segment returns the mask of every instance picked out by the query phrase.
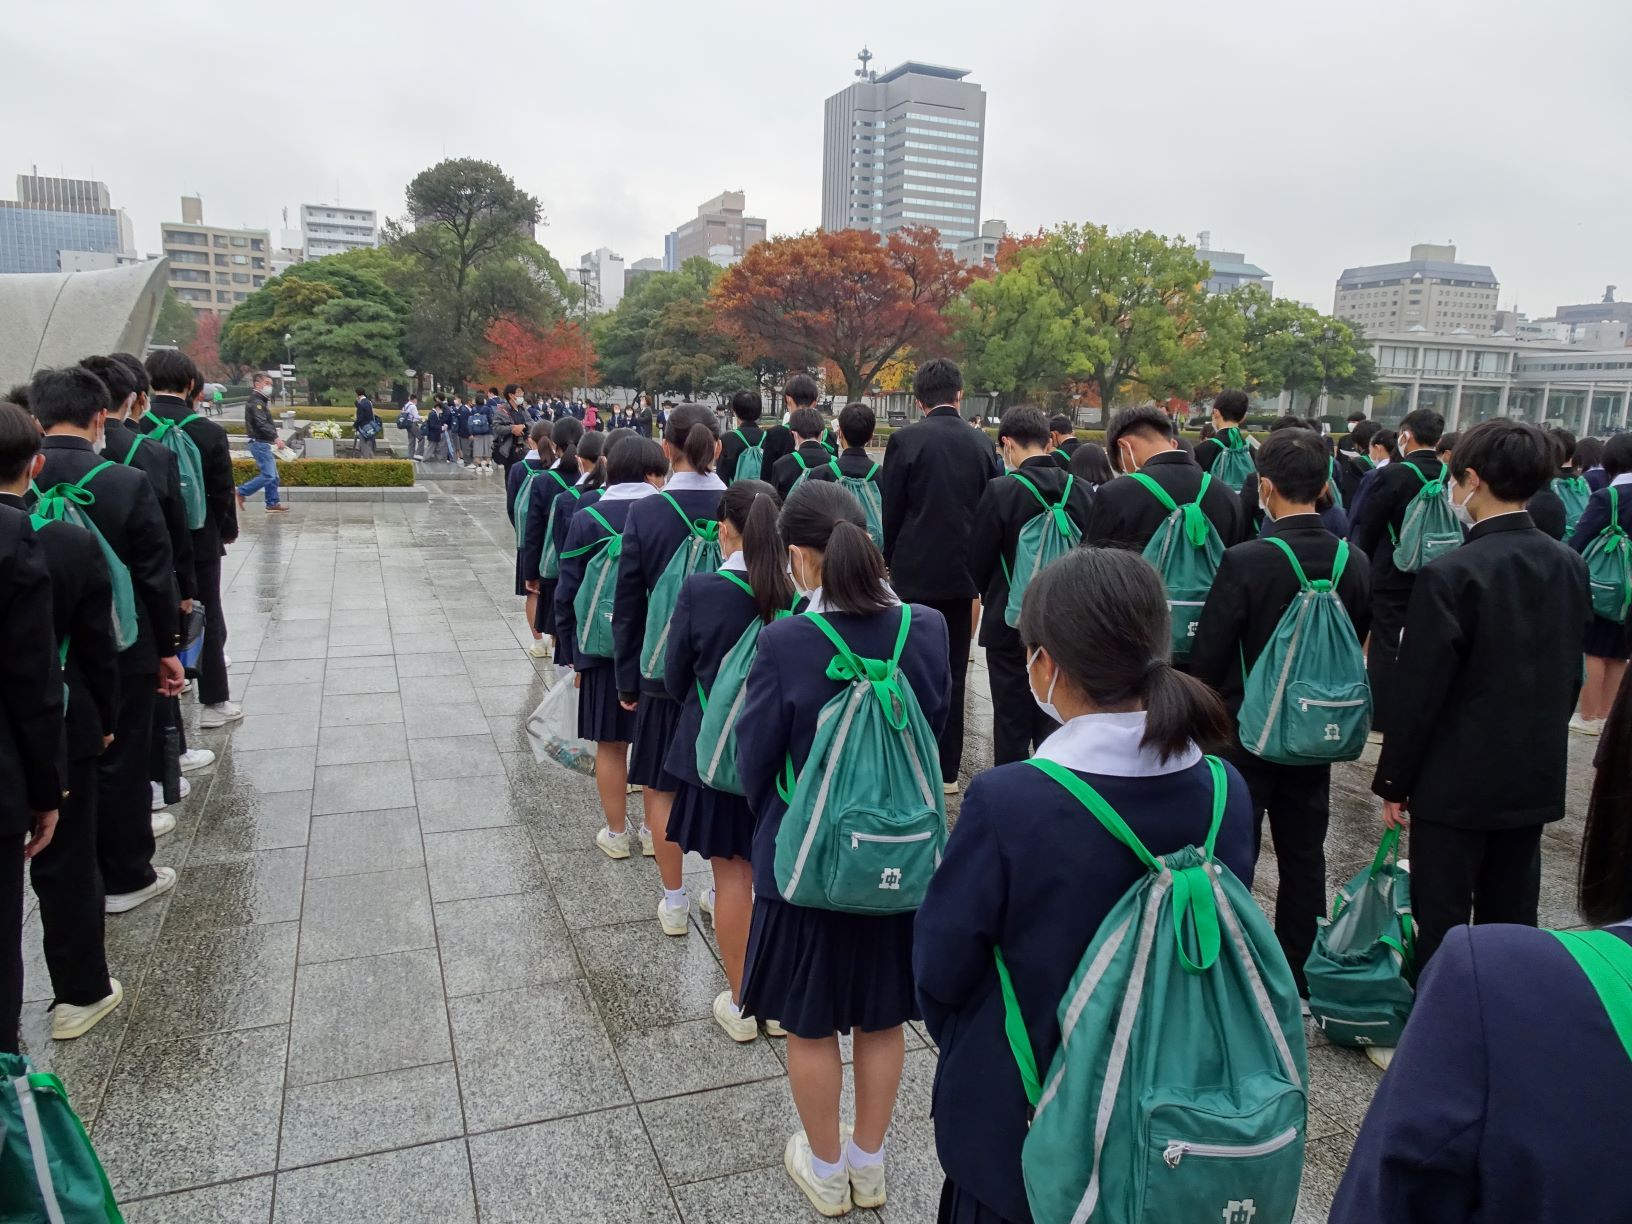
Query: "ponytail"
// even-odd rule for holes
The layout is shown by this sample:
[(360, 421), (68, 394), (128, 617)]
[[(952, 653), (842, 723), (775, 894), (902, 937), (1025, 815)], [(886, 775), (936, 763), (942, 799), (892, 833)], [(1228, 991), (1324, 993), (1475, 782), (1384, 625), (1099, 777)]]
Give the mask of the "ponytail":
[(718, 516), (732, 525), (741, 535), (749, 582), (761, 622), (768, 624), (792, 605), (796, 593), (788, 573), (777, 521), (781, 500), (772, 485), (756, 480), (742, 480), (731, 485), (722, 497)]
[(599, 488), (605, 484), (605, 464), (606, 436), (597, 431), (586, 432), (580, 440), (576, 449), (575, 460), (581, 470), (586, 460), (590, 466), (582, 474), (581, 485), (587, 490)]
[(669, 417), (664, 430), (664, 441), (682, 456), (692, 470), (701, 475), (707, 475), (712, 471), (719, 439), (717, 419), (713, 411), (699, 404), (687, 403), (679, 406)]
[(554, 422), (551, 428), (552, 441), (558, 454), (557, 470), (563, 472), (575, 469), (577, 462), (577, 445), (584, 436), (585, 431), (581, 422), (571, 417), (565, 417)]
[(856, 498), (848, 490), (832, 481), (806, 481), (789, 495), (778, 521), (785, 544), (822, 551), (822, 594), (825, 603), (836, 610), (861, 615), (876, 614), (896, 603), (885, 582), (885, 561), (867, 531), (865, 514)]
[(1164, 660), (1153, 660), (1141, 683), (1141, 693), (1146, 713), (1146, 731), (1141, 745), (1156, 749), (1164, 761), (1176, 756), (1193, 742), (1206, 750), (1216, 750), (1226, 747), (1231, 734), (1231, 725), (1226, 708), (1216, 692), (1195, 677), (1177, 670)]

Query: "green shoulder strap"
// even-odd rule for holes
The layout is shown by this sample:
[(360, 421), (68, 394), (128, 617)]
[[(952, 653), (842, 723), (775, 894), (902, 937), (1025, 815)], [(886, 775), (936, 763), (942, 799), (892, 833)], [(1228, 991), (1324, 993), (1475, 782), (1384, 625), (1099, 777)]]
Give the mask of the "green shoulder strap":
[(671, 506), (686, 525), (691, 534), (705, 540), (718, 538), (718, 522), (714, 520), (692, 520), (685, 511), (667, 490), (663, 490), (660, 494)]
[(1613, 933), (1604, 930), (1586, 932), (1572, 931), (1552, 932), (1578, 964), (1595, 990), (1628, 1057), (1632, 1059), (1632, 947)]
[(869, 482), (874, 481), (880, 469), (880, 464), (875, 461), (871, 465), (869, 470), (863, 479)]
[(797, 449), (792, 452), (792, 456), (802, 471), (809, 472), (809, 466), (807, 462)]
[(753, 593), (751, 586), (736, 573), (722, 568), (715, 573), (731, 582), (741, 589), (744, 593), (752, 597)]
[[(1227, 798), (1227, 782), (1219, 758), (1206, 756), (1214, 789), (1211, 825), (1202, 851), (1204, 863), (1172, 872), (1174, 927), (1180, 961), (1185, 970), (1195, 974), (1209, 969), (1217, 959), (1221, 945), (1221, 932), (1209, 869)], [(1068, 769), (1051, 761), (1034, 757), (1029, 763), (1061, 785), (1093, 814), (1110, 834), (1134, 852), (1147, 869), (1158, 873), (1169, 870), (1161, 860), (1152, 855), (1122, 818), (1100, 794)], [(1197, 956), (1189, 955), (1192, 935)]]
[(740, 428), (738, 428), (731, 431), (733, 435), (741, 441), (745, 449), (751, 448)]
[(588, 553), (599, 547), (611, 539), (621, 539), (621, 533), (617, 532), (596, 508), (592, 506), (584, 508), (584, 512), (593, 517), (609, 534), (598, 538), (579, 548), (565, 552), (561, 554), (563, 559), (575, 557)]
[(830, 469), (834, 476), (835, 480), (843, 479), (843, 473), (839, 466), (837, 458), (835, 457), (828, 461), (827, 467)]
[(1049, 503), (1043, 496), (1032, 481), (1017, 471), (1008, 473), (1028, 490), (1044, 511), (1053, 517), (1056, 527), (1063, 534), (1069, 536), (1072, 525), (1065, 512), (1065, 507), (1071, 493), (1074, 477), (1068, 474), (1058, 503)]
[(1000, 989), (1004, 1005), (1004, 1031), (1017, 1065), (1030, 1107), (1034, 1112), (1042, 1095), (1042, 1088), (1035, 1057), (1019, 1006), (1009, 971), (1001, 948), (994, 946), (993, 951)]
[[(1183, 523), (1186, 540), (1194, 547), (1200, 548), (1206, 544), (1210, 523), (1202, 509), (1202, 502), (1211, 482), (1211, 474), (1204, 471), (1196, 498), (1183, 506)], [(1155, 496), (1170, 514), (1181, 509), (1172, 497), (1153, 479), (1141, 472), (1130, 473), (1131, 478), (1139, 482)]]
[(829, 663), (826, 672), (829, 679), (846, 682), (865, 680), (871, 685), (890, 726), (899, 731), (906, 729), (906, 711), (900, 688), (898, 665), (910, 628), (910, 606), (902, 603), (900, 625), (892, 656), (889, 660), (865, 659), (858, 656), (823, 616), (816, 612), (804, 613), (827, 637), (838, 652)]
[(1131, 478), (1145, 487), (1164, 507), (1170, 513), (1176, 511), (1178, 506), (1171, 496), (1152, 478), (1142, 472), (1129, 473)]
[(180, 428), (193, 421), (205, 419), (197, 413), (192, 413), (187, 416), (175, 422), (175, 427)]
[(1248, 443), (1238, 426), (1227, 426), (1217, 432), (1216, 436), (1223, 450), (1243, 450), (1248, 448)]
[(552, 468), (548, 468), (544, 470), (556, 481), (561, 491), (570, 491), (574, 486), (569, 485), (559, 472)]
[(153, 421), (153, 426), (147, 434), (155, 440), (161, 440), (171, 429), (175, 428), (177, 423), (170, 418), (149, 414), (142, 419), (146, 421)]
[(1441, 477), (1437, 480), (1432, 480), (1425, 475), (1417, 464), (1408, 460), (1401, 460), (1402, 464), (1414, 472), (1418, 478), (1422, 487), (1427, 487), (1434, 484), (1443, 482), (1443, 471)]
[(1282, 539), (1273, 535), (1261, 537), (1275, 545), (1283, 552), (1294, 569), (1301, 588), (1306, 590), (1327, 591), (1335, 589), (1347, 564), (1349, 549), (1346, 541), (1339, 540), (1336, 554), (1334, 558), (1331, 579), (1310, 581), (1307, 576), (1291, 547)]
[(133, 429), (132, 432), (134, 436), (131, 444), (121, 462), (123, 465), (130, 465), (138, 447), (143, 439), (141, 432)]

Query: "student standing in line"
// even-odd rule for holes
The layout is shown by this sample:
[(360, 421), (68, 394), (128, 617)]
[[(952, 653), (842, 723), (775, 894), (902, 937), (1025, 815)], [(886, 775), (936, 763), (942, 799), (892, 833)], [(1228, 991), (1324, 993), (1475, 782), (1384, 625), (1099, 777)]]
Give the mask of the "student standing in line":
[[(841, 1215), (856, 1201), (867, 1207), (883, 1204), (885, 1140), (904, 1064), (903, 1024), (918, 1016), (912, 981), (913, 914), (867, 916), (790, 904), (780, 898), (774, 868), (776, 839), (787, 805), (777, 789), (787, 761), (797, 774), (812, 749), (819, 713), (846, 684), (828, 677), (833, 645), (810, 618), (797, 615), (770, 625), (762, 633), (738, 730), (737, 768), (756, 820), (752, 852), (754, 899), (742, 1001), (744, 1012), (778, 1018), (788, 1035), (787, 1071), (803, 1129), (790, 1139), (783, 1162), (798, 1186), (825, 1216)], [(865, 517), (854, 497), (832, 483), (807, 482), (788, 499), (778, 521), (795, 583), (858, 657), (889, 660), (895, 652), (904, 612), (884, 580), (884, 561), (866, 531)], [(931, 729), (939, 731), (947, 716), (952, 685), (943, 618), (930, 607), (913, 605), (899, 664)], [(852, 1031), (856, 1116), (848, 1142), (840, 1126), (841, 1064), (838, 1034)]]
[(1211, 471), (1218, 458), (1227, 449), (1249, 445), (1242, 435), (1242, 425), (1250, 406), (1250, 399), (1244, 391), (1231, 389), (1223, 391), (1215, 398), (1211, 411), (1211, 422), (1215, 427), (1215, 435), (1195, 445), (1194, 460), (1203, 471)]
[[(1274, 636), (1285, 611), (1302, 589), (1300, 578), (1281, 546), (1289, 548), (1309, 581), (1330, 581), (1340, 548), (1347, 554), (1336, 588), (1360, 643), (1364, 641), (1370, 616), (1367, 557), (1325, 528), (1315, 506), (1328, 480), (1328, 457), (1322, 438), (1309, 428), (1273, 430), (1258, 451), (1255, 498), (1267, 512), (1263, 538), (1248, 539), (1226, 551), (1202, 612), (1189, 663), (1191, 673), (1220, 692), (1232, 717), (1238, 717), (1244, 695), (1244, 681)], [(1247, 782), (1253, 804), (1255, 846), (1266, 814), (1280, 869), (1274, 927), (1302, 997), (1308, 998), (1304, 969), (1327, 898), (1324, 847), (1330, 811), (1330, 765), (1291, 765), (1262, 760), (1241, 744), (1238, 730), (1227, 757)]]
[[(1327, 449), (1327, 466), (1328, 478), (1316, 499), (1317, 513), (1324, 528), (1335, 537), (1347, 537), (1349, 530), (1349, 519), (1344, 508), (1336, 503), (1329, 488), (1335, 476), (1341, 493), (1341, 472), (1336, 457)], [(1250, 478), (1240, 491), (1244, 534), (1250, 539), (1265, 533), (1269, 519), (1260, 503), (1258, 482)], [(1314, 434), (1325, 449), (1326, 441), (1316, 423), (1288, 415), (1276, 419), (1269, 427), (1269, 434), (1290, 429)]]
[[(1398, 676), (1396, 659), (1411, 593), (1421, 573), (1399, 571), (1394, 564), (1395, 543), (1409, 505), (1422, 489), (1424, 480), (1438, 480), (1445, 469), (1433, 450), (1445, 428), (1440, 413), (1420, 408), (1405, 417), (1398, 431), (1396, 445), (1404, 461), (1380, 464), (1367, 489), (1364, 484), (1351, 519), (1350, 539), (1371, 558), (1372, 630), (1368, 656), (1368, 669), (1374, 702), (1373, 737), (1390, 733), (1397, 705), (1394, 686)], [(1384, 434), (1373, 440), (1374, 450)]]
[(665, 766), (679, 781), (668, 823), (668, 836), (683, 852), (695, 852), (712, 864), (714, 885), (702, 907), (711, 913), (729, 987), (713, 1001), (714, 1018), (735, 1042), (753, 1041), (759, 1031), (755, 1017), (741, 1010), (743, 973), (752, 907), (751, 849), (755, 818), (745, 797), (707, 787), (698, 769), (699, 733), (703, 723), (705, 693), (712, 693), (724, 659), (755, 620), (767, 626), (793, 609), (795, 594), (776, 524), (781, 501), (764, 481), (746, 480), (730, 485), (720, 501), (719, 517), (722, 565), (718, 573), (692, 575), (683, 585), (675, 609), (667, 652), (665, 682), (669, 695), (684, 709)]
[[(613, 434), (583, 433), (575, 448), (575, 463), (579, 470), (577, 481), (557, 493), (553, 472), (550, 484), (539, 494), (537, 488), (527, 517), (524, 553), (529, 559), (530, 573), (540, 589), (539, 619), (535, 627), (546, 623), (554, 644), (553, 663), (559, 668), (573, 667), (574, 643), (572, 635), (556, 632), (554, 598), (572, 517), (579, 511), (597, 503), (607, 484), (607, 454), (617, 437)], [(557, 578), (542, 578), (541, 560), (545, 528), (550, 531), (557, 560)], [(545, 509), (553, 497), (553, 509)], [(575, 425), (579, 423), (569, 418), (563, 418)]]
[[(777, 461), (793, 452), (795, 441), (789, 429), (775, 422), (768, 428), (761, 425), (764, 407), (758, 391), (743, 390), (733, 395), (730, 406), (737, 426), (723, 436), (719, 475), (728, 485), (737, 478), (737, 468), (743, 452), (753, 447), (760, 447), (762, 454), (761, 468), (757, 479), (770, 481), (773, 467)], [(642, 413), (649, 413), (649, 403)]]
[(1363, 478), (1374, 466), (1370, 453), (1370, 440), (1381, 428), (1376, 422), (1362, 419), (1354, 425), (1353, 431), (1339, 442), (1337, 455), (1340, 486), (1345, 508), (1352, 522), (1358, 490)]
[(822, 441), (824, 448), (828, 446), (825, 417), (817, 406), (820, 398), (820, 387), (811, 375), (800, 373), (788, 379), (783, 388), (784, 419), (791, 429), (791, 415), (800, 408), (807, 408), (816, 413), (818, 420), (822, 421), (823, 428), (816, 436)]
[[(554, 593), (557, 577), (543, 577), (541, 567), (551, 508), (558, 494), (568, 492), (583, 478), (578, 456), (578, 446), (584, 435), (582, 424), (570, 418), (561, 418), (549, 426), (554, 459), (545, 476), (533, 483), (523, 524), (523, 586), (537, 581), (539, 597), (532, 629), (542, 637), (554, 639), (554, 664), (570, 664), (570, 643), (564, 648), (555, 626)], [(559, 530), (555, 536), (558, 547), (565, 534)]]
[[(1615, 694), (1620, 691), (1632, 648), (1632, 617), (1621, 624), (1594, 614), (1587, 625), (1584, 641), (1585, 675), (1578, 712), (1570, 719), (1570, 729), (1578, 734), (1592, 736), (1601, 732)], [(1569, 542), (1570, 547), (1580, 554), (1612, 520), (1612, 504), (1622, 529), (1632, 533), (1632, 434), (1620, 434), (1608, 440), (1601, 453), (1602, 470), (1609, 480), (1603, 489), (1593, 492)]]
[[(1346, 498), (1346, 505), (1352, 526), (1383, 469), (1401, 457), (1397, 451), (1398, 433), (1393, 430), (1380, 427), (1371, 433), (1367, 453), (1364, 460), (1365, 467), (1361, 473), (1352, 497)], [(1361, 467), (1361, 459), (1357, 455), (1353, 466)]]
[(607, 486), (594, 506), (574, 515), (562, 554), (561, 573), (555, 589), (555, 617), (558, 645), (566, 641), (575, 684), (579, 690), (578, 735), (597, 746), (595, 779), (607, 824), (596, 834), (596, 846), (614, 860), (630, 857), (627, 823), (628, 755), (636, 730), (635, 706), (620, 701), (613, 658), (588, 654), (580, 644), (582, 633), (573, 606), (596, 543), (614, 533), (625, 534), (631, 510), (642, 500), (658, 495), (669, 468), (662, 447), (648, 439), (624, 441), (607, 463)]
[[(1048, 1067), (1061, 1043), (1057, 1009), (1103, 920), (1146, 870), (1068, 791), (1037, 768), (1017, 762), (980, 774), (972, 783), (916, 923), (912, 960), (922, 1014), (941, 1051), (934, 1112), (938, 1156), (946, 1175), (939, 1216), (943, 1224), (1004, 1224), (1031, 1220), (1019, 1159), (1031, 1112), (1005, 1029), (1005, 1009), (996, 978), (994, 948), (1002, 949), (1039, 1067)], [(1077, 549), (1043, 571), (1026, 593), (1020, 624), (1033, 700), (1064, 724), (1039, 747), (1036, 757), (1063, 766), (1100, 793), (1155, 856), (1205, 842), (1212, 819), (1215, 785), (1202, 751), (1222, 747), (1230, 733), (1226, 711), (1208, 687), (1166, 665), (1170, 633), (1164, 589), (1152, 567), (1123, 549)], [(1257, 856), (1250, 800), (1242, 779), (1226, 765), (1228, 791), (1215, 856), (1250, 888)]]
[[(526, 529), (528, 512), (532, 501), (532, 487), (542, 480), (555, 459), (550, 425), (541, 422), (530, 426), (527, 436), (528, 448), (519, 460), (506, 469), (506, 510), (518, 541), (516, 548), (516, 594), (524, 598), (526, 623), (532, 640), (526, 652), (534, 658), (548, 658), (551, 652), (544, 635), (539, 628), (539, 586), (536, 572), (529, 575)], [(537, 571), (538, 561), (534, 557), (531, 570)]]
[[(1585, 562), (1536, 529), (1523, 504), (1553, 476), (1553, 447), (1541, 429), (1526, 423), (1493, 419), (1465, 433), (1450, 463), (1452, 508), (1472, 525), (1466, 544), (1428, 564), (1416, 576), (1400, 644), (1394, 708), (1373, 782), (1389, 827), (1410, 826), (1411, 884), (1418, 968), (1429, 962), (1449, 930), (1470, 921), (1536, 924), (1539, 893), (1541, 828), (1564, 817), (1569, 717), (1579, 691), (1582, 641), (1590, 606)], [(1367, 1051), (1385, 1065), (1388, 1052)]]
[[(1423, 977), (1391, 1070), (1377, 1089), (1337, 1193), (1330, 1219), (1335, 1224), (1555, 1224), (1632, 1219), (1632, 1183), (1612, 1174), (1625, 1159), (1627, 1101), (1632, 1098), (1632, 1043), (1611, 1021), (1605, 1002), (1566, 941), (1581, 938), (1503, 924), (1451, 930)], [(1624, 684), (1602, 739), (1580, 856), (1578, 903), (1583, 919), (1615, 939), (1632, 944), (1632, 692)], [(1624, 1001), (1629, 987), (1624, 980), (1615, 987)]]
[[(1201, 491), (1203, 472), (1193, 458), (1177, 447), (1172, 419), (1157, 407), (1128, 408), (1113, 418), (1106, 434), (1106, 448), (1121, 473), (1140, 472), (1150, 477), (1180, 506), (1193, 502)], [(1167, 508), (1141, 482), (1115, 479), (1096, 492), (1084, 538), (1086, 544), (1142, 551), (1169, 515)], [(1226, 548), (1246, 538), (1239, 496), (1219, 482), (1210, 481), (1200, 505)]]
[(1086, 484), (1090, 491), (1095, 492), (1114, 478), (1115, 473), (1112, 469), (1104, 447), (1097, 443), (1087, 442), (1079, 446), (1073, 456), (1070, 470), (1075, 477)]
[(1602, 465), (1602, 459), (1606, 445), (1604, 440), (1593, 437), (1584, 437), (1577, 442), (1571, 465), (1587, 482), (1590, 490), (1594, 492), (1608, 486), (1610, 480)]
[(1064, 512), (1081, 532), (1091, 513), (1093, 494), (1054, 462), (1050, 425), (1040, 408), (1020, 404), (1005, 411), (997, 435), (1010, 474), (991, 480), (975, 513), (970, 545), (970, 572), (984, 594), (980, 644), (985, 648), (993, 713), (994, 764), (1002, 765), (1028, 758), (1033, 748), (1055, 730), (1058, 725), (1038, 708), (1029, 690), (1025, 652), (1017, 629), (1005, 619), (1021, 530), (1045, 511), (1038, 494), (1051, 506), (1059, 503), (1071, 481)]
[(870, 457), (866, 449), (873, 439), (876, 428), (876, 419), (873, 410), (865, 404), (858, 401), (846, 405), (840, 412), (837, 419), (837, 430), (844, 447), (838, 455), (811, 472), (811, 478), (818, 480), (833, 480), (840, 476), (878, 481), (881, 477), (882, 464)]
[(975, 509), (995, 472), (990, 438), (962, 419), (963, 377), (957, 365), (943, 357), (924, 362), (914, 376), (914, 397), (923, 418), (892, 433), (887, 443), (881, 480), (884, 551), (893, 589), (904, 600), (936, 609), (945, 620), (952, 682), (950, 705), (939, 743), (943, 788), (949, 795), (959, 790), (964, 741), (965, 684), (980, 590), (970, 569), (970, 541)]
[(1063, 415), (1056, 415), (1048, 419), (1048, 426), (1053, 444), (1052, 458), (1054, 462), (1064, 470), (1069, 472), (1076, 453), (1084, 443), (1076, 437), (1070, 417)]
[(784, 500), (803, 476), (825, 466), (832, 456), (821, 440), (826, 427), (819, 412), (815, 408), (802, 406), (794, 409), (789, 418), (788, 430), (791, 437), (797, 440), (797, 446), (792, 452), (777, 459), (770, 469), (770, 479)]
[[(1562, 499), (1549, 481), (1530, 499), (1525, 508), (1538, 528), (1553, 539), (1563, 541), (1567, 535), (1568, 513)], [(1452, 432), (1442, 436), (1435, 453), (1447, 465), (1461, 434)], [(1568, 453), (1557, 431), (1547, 431), (1562, 465), (1567, 466)]]
[(672, 559), (691, 537), (694, 524), (715, 524), (725, 483), (712, 471), (721, 449), (715, 416), (701, 404), (682, 404), (668, 417), (663, 445), (672, 473), (660, 496), (631, 509), (624, 531), (613, 616), (617, 689), (624, 710), (638, 711), (630, 755), (628, 783), (643, 787), (644, 828), (652, 841), (665, 894), (658, 906), (658, 917), (665, 934), (681, 937), (688, 933), (689, 903), (682, 871), (683, 852), (665, 835), (670, 808), (679, 779), (665, 765), (682, 710), (667, 692), (661, 672), (654, 678), (643, 676), (641, 662), (649, 648), (647, 618), (649, 599)]

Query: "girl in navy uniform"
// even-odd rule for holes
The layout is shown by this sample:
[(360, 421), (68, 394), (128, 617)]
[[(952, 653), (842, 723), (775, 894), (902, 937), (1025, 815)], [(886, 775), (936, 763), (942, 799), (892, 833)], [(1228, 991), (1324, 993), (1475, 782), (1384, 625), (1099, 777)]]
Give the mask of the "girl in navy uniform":
[(624, 442), (607, 465), (607, 486), (594, 505), (596, 514), (576, 514), (567, 533), (554, 600), (558, 641), (569, 642), (575, 685), (579, 690), (578, 735), (597, 744), (595, 777), (607, 823), (596, 835), (596, 845), (611, 858), (624, 859), (631, 855), (626, 820), (628, 749), (636, 731), (634, 711), (620, 703), (612, 659), (586, 654), (576, 646), (578, 627), (574, 602), (596, 542), (609, 534), (601, 519), (615, 531), (626, 534), (632, 510), (643, 500), (657, 495), (669, 468), (660, 446), (644, 439)]
[[(1028, 1224), (1031, 1220), (1019, 1157), (1028, 1126), (1028, 1102), (1004, 1027), (1004, 1008), (995, 971), (994, 946), (1003, 949), (1039, 1066), (1048, 1067), (1059, 1045), (1058, 1005), (1101, 922), (1146, 869), (1068, 791), (1031, 764), (1019, 762), (990, 770), (974, 779), (917, 919), (913, 963), (922, 1013), (940, 1051), (934, 1111), (939, 1158), (947, 1176), (938, 1219), (959, 1224)], [(1156, 856), (1204, 843), (1211, 822), (1214, 785), (1202, 751), (1227, 745), (1232, 730), (1223, 703), (1207, 686), (1168, 665), (1169, 617), (1160, 580), (1148, 564), (1128, 550), (1078, 548), (1042, 571), (1025, 593), (1020, 624), (1033, 698), (1045, 713), (1064, 724), (1038, 747), (1036, 757), (1067, 767), (1101, 794)], [(1227, 765), (1228, 799), (1214, 854), (1250, 888), (1257, 853), (1251, 800), (1242, 778)]]
[(531, 499), (531, 487), (528, 491), (528, 504), (517, 506), (523, 485), (532, 473), (534, 487), (556, 457), (548, 425), (536, 424), (528, 432), (529, 449), (520, 461), (511, 465), (506, 472), (506, 507), (512, 526), (518, 528), (518, 542), (516, 550), (516, 594), (525, 598), (527, 625), (534, 640), (527, 652), (535, 658), (549, 657), (548, 645), (539, 626), (541, 617), (539, 606), (540, 584), (537, 580), (538, 561), (535, 553), (529, 570), (526, 528)]
[(680, 779), (666, 768), (666, 760), (680, 720), (681, 706), (669, 696), (661, 676), (651, 680), (640, 675), (649, 598), (660, 577), (689, 536), (691, 522), (714, 522), (725, 486), (712, 469), (721, 449), (714, 412), (698, 404), (683, 404), (671, 414), (665, 427), (663, 447), (673, 472), (661, 496), (631, 510), (623, 542), (613, 615), (616, 683), (623, 709), (637, 713), (629, 767), (629, 783), (643, 787), (644, 830), (652, 839), (665, 894), (657, 909), (663, 932), (682, 938), (688, 932), (689, 903), (682, 876), (683, 851), (665, 836), (670, 806)]
[(553, 498), (578, 480), (581, 475), (577, 457), (577, 445), (583, 434), (581, 424), (573, 422), (557, 422), (549, 427), (555, 462), (546, 468), (546, 475), (533, 483), (523, 535), (524, 579), (538, 582), (539, 597), (533, 629), (544, 636), (554, 638), (556, 643), (554, 662), (558, 665), (566, 664), (554, 620), (554, 593), (557, 579), (544, 578), (540, 571), (545, 528)]
[[(904, 1062), (903, 1024), (918, 1015), (912, 984), (913, 915), (866, 916), (792, 905), (780, 899), (774, 872), (776, 838), (786, 807), (776, 785), (788, 761), (798, 772), (811, 750), (820, 711), (845, 685), (827, 676), (834, 649), (814, 621), (795, 615), (763, 630), (738, 728), (737, 769), (756, 819), (751, 856), (755, 892), (742, 999), (744, 1012), (778, 1019), (789, 1035), (786, 1062), (803, 1129), (788, 1142), (783, 1163), (798, 1186), (824, 1215), (884, 1202), (883, 1148)], [(859, 657), (890, 659), (904, 613), (886, 583), (884, 561), (867, 532), (863, 510), (850, 492), (831, 482), (806, 482), (789, 497), (778, 520), (795, 583)], [(938, 736), (946, 721), (952, 685), (945, 620), (930, 607), (914, 605), (899, 663), (930, 727)], [(852, 1139), (844, 1140), (840, 1128), (841, 1059), (837, 1035), (852, 1031), (856, 1110)]]
[[(1610, 707), (1626, 673), (1628, 657), (1632, 650), (1632, 623), (1617, 623), (1594, 614), (1588, 623), (1584, 643), (1586, 677), (1577, 712), (1570, 722), (1571, 731), (1589, 736), (1600, 734)], [(1592, 493), (1568, 544), (1579, 553), (1610, 523), (1612, 503), (1617, 508), (1620, 527), (1632, 533), (1632, 434), (1620, 434), (1610, 439), (1602, 448), (1601, 463), (1607, 481), (1604, 487)], [(1615, 488), (1614, 503), (1608, 489)]]
[(700, 779), (697, 761), (704, 707), (701, 693), (713, 691), (722, 662), (755, 619), (768, 625), (789, 611), (795, 596), (777, 529), (777, 514), (781, 503), (772, 486), (756, 479), (734, 483), (720, 499), (719, 526), (723, 562), (720, 573), (692, 575), (683, 585), (674, 611), (667, 650), (665, 683), (670, 696), (683, 707), (665, 767), (679, 780), (666, 832), (682, 852), (693, 852), (711, 861), (715, 887), (701, 904), (712, 916), (730, 988), (717, 997), (712, 1008), (716, 1019), (735, 1041), (753, 1041), (759, 1033), (755, 1018), (741, 1011), (742, 975), (752, 903), (752, 880), (749, 862), (754, 820), (746, 798), (706, 787)]

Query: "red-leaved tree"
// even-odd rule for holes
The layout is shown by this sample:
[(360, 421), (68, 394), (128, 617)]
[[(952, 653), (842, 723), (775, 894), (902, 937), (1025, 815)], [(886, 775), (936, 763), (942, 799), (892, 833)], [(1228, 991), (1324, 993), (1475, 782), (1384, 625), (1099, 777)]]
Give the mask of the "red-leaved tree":
[(223, 325), (223, 316), (213, 311), (200, 312), (194, 337), (182, 350), (195, 362), (206, 381), (215, 382), (229, 381), (232, 373), (220, 357), (220, 342)]
[(558, 320), (545, 328), (507, 314), (495, 320), (487, 328), (485, 336), (488, 349), (479, 377), (481, 382), (496, 385), (515, 382), (534, 390), (549, 390), (578, 385), (583, 376), (587, 356), (590, 387), (599, 382), (592, 342), (578, 323)]

